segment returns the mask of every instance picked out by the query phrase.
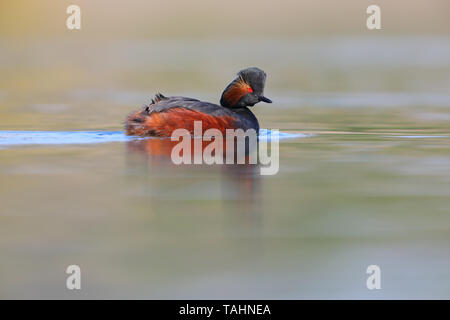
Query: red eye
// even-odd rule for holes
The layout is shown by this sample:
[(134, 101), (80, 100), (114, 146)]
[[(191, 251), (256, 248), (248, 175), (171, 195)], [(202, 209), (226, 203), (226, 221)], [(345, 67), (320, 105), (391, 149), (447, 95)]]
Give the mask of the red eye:
[(249, 93), (253, 92), (253, 89), (249, 86), (247, 90)]

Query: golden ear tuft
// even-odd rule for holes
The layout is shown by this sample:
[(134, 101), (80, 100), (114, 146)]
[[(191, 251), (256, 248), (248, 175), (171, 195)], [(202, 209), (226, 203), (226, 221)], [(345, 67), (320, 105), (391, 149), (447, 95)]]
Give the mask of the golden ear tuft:
[(241, 77), (239, 77), (231, 87), (225, 92), (224, 93), (223, 98), (228, 102), (229, 106), (233, 106), (237, 104), (242, 97), (251, 92), (253, 92), (253, 90), (249, 84)]

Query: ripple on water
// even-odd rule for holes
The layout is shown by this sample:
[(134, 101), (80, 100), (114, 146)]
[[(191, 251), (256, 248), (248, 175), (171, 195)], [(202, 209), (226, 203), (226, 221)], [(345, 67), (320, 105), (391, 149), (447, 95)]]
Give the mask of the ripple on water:
[(98, 143), (122, 141), (126, 141), (131, 139), (122, 132), (118, 131), (69, 131), (65, 132), (57, 131), (0, 131), (0, 146), (28, 145), (51, 144), (53, 145), (58, 144), (81, 144)]
[[(52, 145), (73, 144), (90, 144), (112, 142), (123, 142), (139, 138), (125, 135), (122, 131), (0, 131), (0, 147), (20, 145), (37, 145), (48, 144)], [(279, 132), (279, 140), (298, 138), (302, 138), (310, 136), (310, 135), (299, 133), (293, 133)], [(272, 132), (271, 130), (261, 129), (260, 138), (263, 139), (269, 140)]]

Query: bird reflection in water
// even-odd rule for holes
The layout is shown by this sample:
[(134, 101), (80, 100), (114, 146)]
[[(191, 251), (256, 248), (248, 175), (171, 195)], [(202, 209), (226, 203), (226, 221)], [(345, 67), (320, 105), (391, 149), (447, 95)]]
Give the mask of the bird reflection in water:
[[(260, 197), (261, 183), (260, 168), (259, 164), (251, 164), (250, 157), (257, 155), (258, 144), (254, 145), (247, 141), (245, 151), (239, 155), (236, 149), (237, 143), (234, 144), (235, 148), (233, 164), (178, 164), (174, 164), (171, 157), (173, 149), (180, 141), (172, 141), (168, 138), (147, 138), (127, 141), (127, 155), (128, 169), (134, 178), (138, 176), (139, 180), (144, 179), (144, 184), (146, 189), (145, 194), (150, 197), (149, 204), (153, 207), (159, 203), (164, 206), (163, 202), (169, 200), (185, 200), (186, 192), (199, 192), (192, 197), (196, 198), (199, 194), (203, 199), (216, 190), (220, 190), (218, 195), (212, 194), (213, 201), (219, 197), (223, 212), (233, 212), (233, 220), (238, 218), (239, 224), (246, 223), (259, 225), (259, 216), (262, 210)], [(195, 191), (198, 182), (206, 184), (212, 190), (203, 189)], [(184, 184), (183, 194), (172, 193), (172, 187), (176, 188)], [(200, 140), (202, 153), (211, 142)], [(224, 139), (223, 144), (223, 163), (225, 163), (226, 153), (226, 143)], [(194, 155), (194, 143), (191, 143), (190, 156), (193, 163)]]

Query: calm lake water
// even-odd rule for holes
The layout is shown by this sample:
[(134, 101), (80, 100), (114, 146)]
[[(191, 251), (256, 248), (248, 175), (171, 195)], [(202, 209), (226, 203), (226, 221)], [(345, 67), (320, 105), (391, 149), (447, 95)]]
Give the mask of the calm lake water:
[[(255, 40), (140, 41), (87, 43), (80, 41), (0, 42), (0, 149), (0, 298), (252, 298), (256, 299), (337, 298), (450, 298), (450, 39), (445, 37), (401, 37), (347, 38)], [(158, 91), (171, 95), (186, 95), (214, 102), (239, 68), (255, 65), (267, 71), (266, 95), (275, 103), (252, 108), (264, 128), (308, 135), (280, 141), (280, 171), (274, 176), (260, 176), (258, 166), (174, 166), (159, 151), (162, 146), (123, 138), (120, 132), (125, 115), (145, 103)], [(61, 143), (30, 140), (30, 144), (16, 143), (4, 131), (101, 131), (118, 135), (116, 140), (88, 143), (61, 136)], [(78, 264), (82, 271), (82, 291), (72, 292), (65, 287), (67, 265)], [(366, 289), (366, 268), (374, 263), (382, 268), (382, 291)]]

